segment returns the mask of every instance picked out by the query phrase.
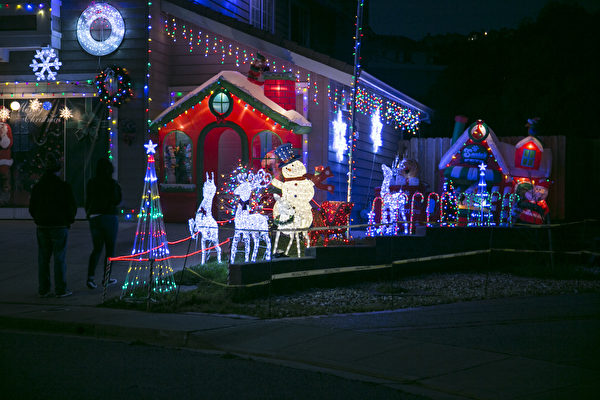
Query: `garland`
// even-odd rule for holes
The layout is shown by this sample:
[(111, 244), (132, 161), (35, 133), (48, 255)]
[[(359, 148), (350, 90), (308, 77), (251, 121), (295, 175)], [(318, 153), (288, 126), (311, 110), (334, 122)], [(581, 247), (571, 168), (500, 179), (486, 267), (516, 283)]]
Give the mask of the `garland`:
[(125, 68), (114, 66), (110, 66), (101, 71), (95, 78), (95, 83), (98, 93), (100, 101), (105, 102), (110, 106), (120, 107), (126, 100), (133, 96), (132, 84), (128, 73)]

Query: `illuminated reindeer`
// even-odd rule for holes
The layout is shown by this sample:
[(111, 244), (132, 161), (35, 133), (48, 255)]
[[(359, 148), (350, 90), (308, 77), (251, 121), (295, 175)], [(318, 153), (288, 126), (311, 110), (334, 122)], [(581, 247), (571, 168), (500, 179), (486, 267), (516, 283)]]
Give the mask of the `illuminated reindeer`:
[(291, 247), (294, 240), (296, 240), (298, 257), (301, 257), (300, 248), (300, 231), (295, 229), (301, 228), (302, 221), (296, 217), (296, 210), (288, 201), (275, 193), (274, 197), (278, 205), (278, 215), (276, 219), (277, 229), (275, 236), (275, 240), (273, 248), (273, 252), (275, 253), (277, 249), (279, 238), (281, 233), (290, 237), (290, 239), (284, 255), (288, 255)]
[(231, 263), (234, 263), (240, 236), (244, 242), (245, 262), (249, 262), (250, 241), (250, 237), (252, 237), (254, 244), (251, 261), (255, 263), (259, 245), (261, 239), (265, 241), (266, 247), (263, 259), (270, 260), (271, 245), (268, 228), (268, 217), (258, 213), (250, 213), (249, 208), (249, 202), (252, 191), (257, 189), (266, 187), (271, 182), (271, 175), (261, 169), (255, 175), (251, 172), (238, 175), (237, 180), (239, 184), (233, 192), (240, 197), (240, 201), (237, 205), (234, 218), (235, 230), (231, 245), (231, 253), (230, 257)]
[(218, 225), (212, 214), (212, 204), (214, 196), (216, 192), (216, 186), (214, 182), (214, 171), (209, 179), (209, 173), (206, 173), (206, 179), (203, 186), (203, 199), (196, 213), (195, 219), (189, 219), (188, 221), (191, 237), (197, 241), (200, 235), (201, 248), (202, 248), (201, 264), (205, 264), (207, 251), (206, 241), (215, 248), (217, 253), (217, 261), (221, 264), (221, 249), (218, 240)]
[[(381, 217), (381, 235), (397, 235), (397, 229), (398, 217), (401, 215), (403, 221), (406, 221), (406, 212), (405, 207), (408, 201), (407, 195), (403, 191), (392, 193), (390, 191), (390, 183), (396, 168), (393, 169), (384, 164), (381, 165), (384, 178), (382, 183), (380, 192), (382, 200)], [(408, 235), (408, 224), (404, 223), (404, 233)]]

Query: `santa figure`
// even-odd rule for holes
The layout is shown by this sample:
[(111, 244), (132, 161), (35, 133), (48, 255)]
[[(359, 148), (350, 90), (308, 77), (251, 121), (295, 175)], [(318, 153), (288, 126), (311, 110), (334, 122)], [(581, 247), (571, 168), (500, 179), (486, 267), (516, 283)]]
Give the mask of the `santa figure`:
[(13, 139), (10, 126), (5, 122), (0, 122), (0, 185), (1, 190), (0, 195), (0, 204), (4, 204), (8, 203), (10, 197), (11, 179), (11, 173), (10, 169), (13, 163), (13, 160), (11, 154), (11, 148), (13, 144)]
[(546, 201), (548, 195), (550, 180), (532, 181), (525, 180), (518, 183), (516, 188), (516, 192), (519, 196), (518, 206), (520, 210), (518, 218), (521, 222), (533, 224), (542, 224), (548, 221), (549, 208)]

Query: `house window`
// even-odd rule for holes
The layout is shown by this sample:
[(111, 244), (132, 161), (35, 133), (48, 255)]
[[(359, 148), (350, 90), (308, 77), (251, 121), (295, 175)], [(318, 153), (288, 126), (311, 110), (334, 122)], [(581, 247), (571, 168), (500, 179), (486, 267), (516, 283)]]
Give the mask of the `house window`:
[(529, 150), (525, 149), (523, 152), (523, 155), (521, 160), (521, 164), (523, 167), (527, 167), (532, 168), (534, 167), (536, 152), (535, 150)]
[(232, 110), (232, 99), (230, 94), (224, 91), (219, 91), (212, 95), (209, 102), (209, 107), (211, 111), (215, 115), (220, 118), (224, 118), (230, 114)]
[(163, 140), (163, 166), (164, 168), (163, 183), (168, 184), (192, 184), (192, 142), (190, 137), (182, 131), (173, 131), (166, 135)]
[(250, 24), (258, 28), (271, 33), (274, 33), (274, 0), (250, 0)]
[(275, 133), (268, 131), (263, 131), (253, 137), (251, 151), (251, 167), (255, 170), (262, 168), (265, 168), (272, 173), (273, 165), (279, 161), (273, 153), (268, 153), (270, 152), (282, 144), (280, 137)]

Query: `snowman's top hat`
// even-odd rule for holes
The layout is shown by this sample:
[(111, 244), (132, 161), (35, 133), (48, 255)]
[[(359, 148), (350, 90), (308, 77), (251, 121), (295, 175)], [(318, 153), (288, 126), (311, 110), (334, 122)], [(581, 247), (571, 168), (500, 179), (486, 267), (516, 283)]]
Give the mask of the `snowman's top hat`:
[(277, 147), (274, 151), (275, 153), (281, 161), (279, 165), (280, 168), (296, 160), (300, 159), (300, 156), (295, 154), (291, 143), (286, 143)]

